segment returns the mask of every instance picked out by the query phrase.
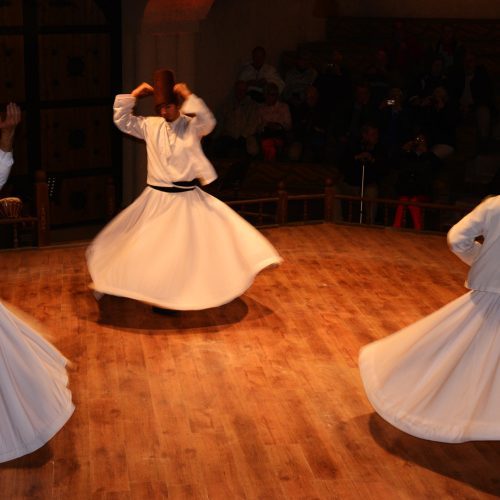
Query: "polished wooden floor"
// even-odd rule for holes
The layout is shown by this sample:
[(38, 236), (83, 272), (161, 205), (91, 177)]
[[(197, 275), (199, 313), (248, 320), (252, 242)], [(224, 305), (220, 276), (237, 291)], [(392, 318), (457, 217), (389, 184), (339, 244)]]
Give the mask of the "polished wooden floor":
[(85, 246), (1, 252), (2, 298), (32, 315), (52, 332), (54, 343), (72, 360), (71, 385), (77, 409), (71, 420), (47, 446), (29, 456), (0, 465), (0, 498), (81, 499), (406, 499), (463, 499), (497, 498), (500, 494), (500, 442), (479, 442), (454, 445), (423, 441), (400, 432), (374, 414), (364, 394), (356, 364), (360, 346), (395, 331), (462, 294), (466, 268), (447, 250), (445, 237), (404, 232), (327, 224), (269, 229), (264, 232), (286, 259), (282, 267), (262, 273), (244, 296), (221, 308), (166, 317), (153, 314), (148, 306), (127, 299), (107, 297), (97, 304), (87, 288), (89, 280), (84, 259)]

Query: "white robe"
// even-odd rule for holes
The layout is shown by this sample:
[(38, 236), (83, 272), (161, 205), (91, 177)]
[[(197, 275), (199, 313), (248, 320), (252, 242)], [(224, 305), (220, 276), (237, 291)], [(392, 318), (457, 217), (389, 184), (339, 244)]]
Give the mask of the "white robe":
[(0, 190), (4, 186), (9, 176), (11, 168), (13, 164), (13, 157), (12, 152), (6, 152), (0, 149)]
[[(377, 412), (390, 423), (409, 434), (426, 439), (445, 442), (461, 442), (475, 440), (500, 440), (500, 195), (483, 202), (449, 231), (448, 239), (451, 250), (471, 266), (466, 284), (471, 291), (424, 318), (394, 334), (365, 346), (360, 352), (359, 365), (362, 379), (368, 398)], [(485, 237), (482, 245), (474, 240), (481, 235)]]
[(29, 453), (41, 447), (57, 433), (75, 411), (71, 399), (71, 393), (67, 387), (68, 379), (65, 367), (68, 360), (23, 320), (0, 302), (0, 462), (5, 462)]
[[(211, 308), (229, 302), (243, 293), (252, 283), (257, 273), (266, 267), (281, 263), (281, 257), (263, 235), (222, 202), (198, 188), (180, 193), (166, 193), (147, 187), (140, 196), (105, 227), (92, 243), (87, 252), (88, 268), (93, 281), (93, 288), (98, 292), (131, 298), (169, 309), (192, 310)], [(139, 117), (132, 114), (135, 98), (128, 95), (118, 95), (115, 101), (114, 110), (115, 123), (122, 130), (146, 141), (148, 157), (148, 184), (158, 186), (172, 186), (173, 182), (188, 181), (198, 178), (204, 184), (214, 180), (217, 174), (201, 150), (200, 139), (215, 127), (215, 119), (202, 100), (192, 94), (181, 109), (183, 113), (195, 113), (194, 118), (182, 114), (172, 125), (158, 117)]]

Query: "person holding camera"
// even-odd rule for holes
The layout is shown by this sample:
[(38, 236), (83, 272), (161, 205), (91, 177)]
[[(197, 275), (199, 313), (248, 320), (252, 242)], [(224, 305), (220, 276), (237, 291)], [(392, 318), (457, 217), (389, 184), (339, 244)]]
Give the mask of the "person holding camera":
[[(404, 144), (402, 149), (403, 153), (399, 161), (399, 169), (395, 189), (399, 200), (420, 202), (429, 201), (432, 195), (432, 190), (433, 182), (442, 167), (441, 161), (433, 152), (429, 150), (426, 137), (423, 133), (419, 133), (411, 140)], [(419, 230), (423, 229), (422, 210), (418, 207), (410, 204), (408, 207), (413, 223), (415, 229)], [(403, 205), (397, 205), (393, 226), (399, 229), (402, 225), (406, 207)]]

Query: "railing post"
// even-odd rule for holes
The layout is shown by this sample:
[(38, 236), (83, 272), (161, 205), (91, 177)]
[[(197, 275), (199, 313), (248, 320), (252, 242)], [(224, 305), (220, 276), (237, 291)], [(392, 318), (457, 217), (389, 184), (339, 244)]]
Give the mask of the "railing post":
[(325, 182), (325, 187), (324, 210), (324, 219), (329, 222), (333, 222), (334, 202), (334, 195), (333, 182), (331, 178), (327, 178)]
[(49, 204), (48, 188), (46, 172), (40, 169), (35, 172), (35, 193), (36, 205), (37, 227), (37, 234), (38, 246), (47, 246), (50, 242), (50, 231)]
[(288, 202), (288, 195), (284, 181), (280, 181), (278, 185), (278, 198), (277, 217), (277, 221), (278, 225), (282, 225), (286, 224), (287, 220)]

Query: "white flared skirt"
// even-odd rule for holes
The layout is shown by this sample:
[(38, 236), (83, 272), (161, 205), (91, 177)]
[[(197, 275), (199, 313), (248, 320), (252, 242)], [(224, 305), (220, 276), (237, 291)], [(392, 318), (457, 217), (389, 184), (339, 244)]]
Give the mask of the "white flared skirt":
[(74, 410), (69, 389), (67, 387), (68, 379), (65, 367), (67, 359), (32, 328), (8, 309), (0, 301), (0, 462), (4, 462), (29, 453), (41, 447), (57, 433), (70, 417)]
[(196, 310), (214, 307), (227, 303), (244, 293), (251, 285), (257, 273), (266, 267), (279, 264), (282, 258), (262, 234), (221, 201), (198, 188), (180, 193), (167, 193), (147, 187), (139, 197), (108, 224), (90, 245), (87, 251), (87, 262), (94, 289), (102, 293), (131, 298), (169, 309), (180, 310)]
[(359, 365), (362, 379), (368, 398), (377, 412), (386, 420), (398, 428), (412, 435), (425, 439), (451, 443), (478, 440), (500, 440), (500, 294), (488, 292), (472, 291), (453, 301), (439, 310), (394, 334), (365, 346), (360, 352)]

